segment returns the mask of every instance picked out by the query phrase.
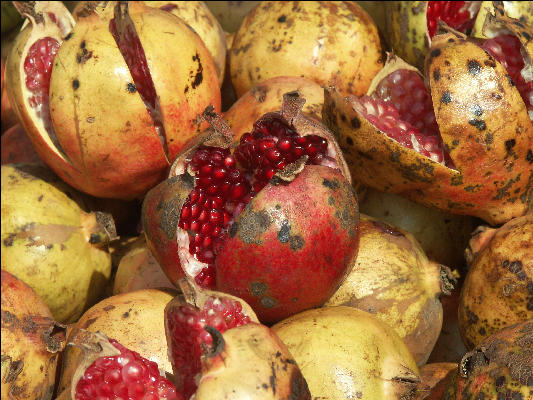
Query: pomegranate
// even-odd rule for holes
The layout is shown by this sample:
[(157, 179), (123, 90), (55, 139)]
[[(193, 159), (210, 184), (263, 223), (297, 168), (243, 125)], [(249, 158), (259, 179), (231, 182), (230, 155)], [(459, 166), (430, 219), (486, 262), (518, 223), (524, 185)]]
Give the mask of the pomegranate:
[(482, 1), (421, 1), (416, 3), (410, 2), (390, 2), (385, 4), (387, 22), (386, 27), (386, 36), (395, 54), (421, 69), (424, 65), (424, 60), (436, 33), (440, 20), (456, 30), (465, 33), (469, 33), (473, 26)]
[(184, 294), (174, 298), (165, 308), (165, 328), (170, 358), (177, 387), (180, 393), (184, 395), (185, 399), (189, 399), (197, 390), (197, 382), (202, 370), (201, 359), (205, 349), (212, 345), (212, 337), (205, 327), (209, 327), (223, 333), (229, 329), (257, 321), (257, 317), (251, 308), (243, 301), (232, 296), (228, 296), (215, 292), (198, 288), (191, 284), (186, 280), (181, 280), (179, 284)]
[(361, 399), (407, 399), (414, 396), (419, 377), (417, 365), (404, 343), (390, 326), (380, 321), (370, 313), (350, 307), (340, 306), (308, 310), (292, 316), (271, 327), (291, 352), (309, 386), (313, 399), (326, 398), (330, 400)]
[[(523, 100), (504, 66), (475, 43), (453, 33), (434, 37), (426, 69), (431, 87), (429, 94), (421, 77), (415, 69), (396, 57), (390, 56), (386, 66), (375, 78), (366, 97), (345, 99), (333, 89), (326, 90), (323, 120), (337, 136), (355, 179), (379, 190), (401, 194), (421, 204), (457, 214), (476, 216), (492, 224), (503, 223), (516, 216), (523, 215), (530, 206), (532, 196), (533, 128)], [(500, 88), (495, 92), (492, 85)]]
[(197, 400), (224, 399), (263, 399), (282, 400), (286, 399), (303, 400), (311, 400), (311, 395), (306, 381), (288, 349), (271, 329), (256, 323), (250, 323), (243, 326), (232, 328), (222, 334), (215, 329), (207, 328), (213, 338), (213, 345), (202, 361), (202, 367), (203, 371), (195, 398)]
[[(281, 113), (267, 113), (255, 123), (252, 132), (243, 135), (232, 153), (229, 148), (233, 135), (224, 121), (208, 109), (203, 116), (214, 125), (174, 163), (169, 180), (150, 191), (143, 204), (143, 224), (148, 243), (155, 256), (172, 280), (179, 276), (179, 265), (198, 285), (215, 289), (241, 297), (254, 308), (262, 322), (270, 323), (304, 309), (321, 305), (330, 296), (347, 274), (350, 261), (356, 256), (358, 240), (358, 213), (356, 196), (346, 176), (342, 156), (329, 132), (319, 124), (304, 117), (300, 112), (305, 100), (294, 92), (285, 95)], [(335, 240), (336, 247), (329, 246)]]
[(113, 294), (119, 294), (143, 289), (154, 288), (175, 288), (152, 255), (146, 244), (144, 236), (141, 236), (128, 245), (128, 249), (123, 251), (125, 253), (120, 259), (114, 280), (113, 289)]
[[(473, 237), (471, 247), (480, 249), (471, 255), (468, 270), (461, 293), (458, 312), (461, 335), (467, 348), (471, 349), (476, 346), (487, 336), (507, 326), (529, 319), (533, 319), (533, 255), (531, 251), (531, 243), (533, 243), (533, 212), (524, 216), (513, 219), (500, 228), (485, 230), (482, 234)], [(483, 245), (475, 245), (476, 241), (481, 241)]]
[[(80, 190), (99, 197), (130, 199), (141, 196), (164, 177), (170, 164), (189, 137), (194, 136), (200, 128), (194, 123), (197, 113), (211, 103), (218, 110), (220, 106), (220, 90), (215, 66), (202, 40), (180, 20), (167, 12), (133, 3), (129, 12), (127, 2), (109, 2), (105, 8), (90, 5), (80, 16), (76, 24), (66, 9), (58, 2), (27, 3), (19, 10), (31, 21), (18, 37), (6, 65), (8, 94), (18, 116), (41, 157), (63, 180)], [(116, 114), (109, 110), (127, 109), (127, 113)], [(177, 40), (180, 46), (168, 46), (169, 40)], [(181, 60), (177, 64), (168, 60)]]
[[(164, 310), (166, 305), (177, 293), (177, 291), (156, 289), (144, 289), (108, 297), (92, 307), (73, 325), (68, 330), (67, 340), (72, 341), (75, 334), (80, 328), (95, 333), (100, 331), (107, 336), (114, 339), (127, 348), (138, 353), (143, 357), (158, 364), (159, 368), (168, 374), (173, 370), (168, 357), (164, 323)], [(82, 359), (82, 353), (79, 349), (68, 346), (63, 354), (63, 362), (58, 392), (62, 392), (69, 388), (76, 370)]]
[(513, 399), (529, 399), (531, 395), (531, 383), (533, 379), (533, 371), (530, 366), (533, 359), (533, 318), (507, 327), (487, 337), (473, 350), (465, 355), (461, 361), (457, 372), (448, 379), (448, 385), (441, 400), (492, 399), (508, 398)]
[(31, 164), (11, 164), (1, 166), (1, 262), (2, 268), (14, 274), (32, 287), (48, 306), (55, 319), (61, 322), (74, 322), (88, 308), (103, 296), (111, 276), (111, 261), (107, 246), (116, 236), (113, 220), (109, 214), (98, 212), (85, 213), (78, 203), (79, 195), (65, 184), (54, 174), (44, 166)]
[[(506, 16), (519, 20), (520, 23), (531, 26), (533, 25), (533, 5), (531, 2), (515, 1), (505, 1), (503, 5)], [(488, 13), (495, 14), (493, 3), (492, 1), (483, 1), (476, 18), (474, 26), (472, 31), (472, 35), (478, 37), (486, 37), (483, 33)]]
[(367, 188), (364, 198), (360, 200), (360, 212), (407, 231), (417, 240), (429, 259), (453, 268), (461, 269), (465, 264), (464, 250), (467, 246), (472, 233), (479, 223), (475, 217), (456, 215), (416, 203), (398, 194), (387, 192), (382, 192), (372, 188)]
[(1, 144), (0, 148), (1, 152), (1, 164), (26, 163), (44, 164), (43, 162), (36, 152), (24, 129), (18, 124), (16, 124), (3, 133), (1, 137)]
[(377, 318), (391, 325), (399, 336), (403, 339), (418, 365), (423, 365), (427, 360), (436, 342), (442, 327), (443, 311), (439, 298), (442, 293), (449, 294), (453, 286), (454, 279), (449, 268), (428, 260), (420, 245), (412, 235), (393, 226), (361, 214), (360, 235), (360, 249), (350, 273), (340, 287), (327, 302), (325, 306), (334, 306), (341, 305), (354, 307), (375, 314)]
[(326, 2), (264, 1), (255, 7), (245, 18), (235, 36), (230, 55), (230, 65), (232, 82), (239, 97), (262, 81), (278, 76), (301, 76), (314, 81), (321, 85), (335, 85), (342, 93), (360, 95), (365, 93), (373, 77), (383, 67), (382, 50), (377, 28), (369, 15), (356, 2), (340, 1)]
[(1, 276), (1, 393), (2, 399), (32, 400), (36, 399), (50, 400), (54, 392), (56, 370), (59, 352), (64, 348), (64, 328), (55, 322), (49, 309), (43, 301), (30, 287), (13, 275), (2, 269)]
[(255, 86), (240, 97), (223, 116), (235, 135), (235, 139), (239, 139), (243, 134), (252, 130), (254, 122), (266, 113), (281, 110), (283, 94), (292, 91), (298, 91), (301, 97), (306, 98), (306, 103), (301, 111), (308, 116), (319, 121), (321, 120), (324, 92), (320, 85), (312, 81), (302, 77), (288, 76), (278, 76), (264, 81)]
[(60, 395), (57, 400), (83, 400), (102, 399), (117, 400), (121, 399), (134, 400), (149, 399), (184, 400), (172, 383), (161, 374), (156, 363), (143, 357), (138, 353), (127, 348), (115, 340), (107, 337), (100, 332), (95, 333), (80, 329), (72, 333), (68, 345), (78, 347), (83, 353), (83, 357), (78, 365), (69, 386)]

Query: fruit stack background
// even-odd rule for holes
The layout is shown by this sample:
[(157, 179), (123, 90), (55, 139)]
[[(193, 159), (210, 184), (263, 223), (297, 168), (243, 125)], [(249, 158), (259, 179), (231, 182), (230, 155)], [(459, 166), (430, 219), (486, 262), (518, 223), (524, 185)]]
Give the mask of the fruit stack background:
[(533, 351), (533, 2), (449, 1), (244, 1), (2, 2), (1, 65), (1, 398), (16, 400), (147, 399), (203, 400), (208, 399), (524, 399), (532, 397)]

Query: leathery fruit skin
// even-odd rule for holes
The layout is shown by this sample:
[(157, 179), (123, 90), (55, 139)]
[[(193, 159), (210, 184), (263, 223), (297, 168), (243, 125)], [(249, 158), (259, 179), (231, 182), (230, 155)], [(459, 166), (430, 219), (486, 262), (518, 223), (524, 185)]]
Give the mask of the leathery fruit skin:
[(533, 242), (533, 212), (524, 216), (513, 219), (498, 229), (480, 228), (473, 237), (469, 248), (468, 265), (468, 271), (463, 285), (459, 302), (458, 315), (459, 327), (463, 341), (468, 349), (475, 347), (486, 337), (507, 326), (529, 319), (533, 318), (533, 256), (531, 246)]
[(303, 400), (311, 400), (311, 395), (305, 379), (290, 352), (276, 334), (266, 326), (255, 323), (248, 324), (230, 329), (222, 334), (212, 330), (208, 330), (214, 338), (212, 350), (204, 356), (202, 363), (203, 371), (195, 398), (197, 400), (224, 399), (241, 400), (282, 400), (286, 399)]
[(290, 183), (291, 188), (287, 190), (286, 186), (272, 181), (249, 203), (230, 228), (228, 238), (217, 258), (217, 289), (244, 299), (260, 316), (260, 320), (265, 323), (274, 323), (297, 312), (323, 304), (342, 282), (357, 254), (359, 237), (358, 214), (356, 195), (351, 186), (338, 171), (328, 167), (309, 165)]

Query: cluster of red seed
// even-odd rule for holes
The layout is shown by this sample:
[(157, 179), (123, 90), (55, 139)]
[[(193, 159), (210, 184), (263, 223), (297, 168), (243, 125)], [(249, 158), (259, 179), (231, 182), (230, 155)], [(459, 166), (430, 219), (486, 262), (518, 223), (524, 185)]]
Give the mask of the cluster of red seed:
[(195, 186), (182, 208), (179, 225), (183, 229), (189, 231), (189, 251), (200, 261), (209, 265), (195, 277), (197, 283), (203, 287), (213, 287), (215, 283), (214, 262), (229, 226), (255, 194), (259, 192), (277, 172), (304, 155), (309, 156), (308, 163), (320, 164), (326, 155), (327, 141), (323, 137), (315, 135), (299, 136), (297, 132), (280, 120), (274, 118), (258, 121), (254, 126), (252, 132), (243, 135), (232, 156), (229, 150), (215, 147), (200, 147), (187, 166), (195, 173)]
[(155, 400), (163, 399), (174, 400), (183, 400), (172, 383), (165, 378), (161, 376), (157, 364), (142, 357), (137, 353), (126, 348), (112, 338), (109, 342), (120, 351), (120, 355), (101, 357), (94, 361), (86, 370), (82, 378), (77, 382), (75, 400), (114, 399), (132, 399)]
[(469, 10), (465, 7), (466, 3), (465, 1), (428, 1), (426, 17), (428, 32), (431, 38), (435, 35), (438, 25), (438, 20), (441, 20), (451, 27), (462, 32), (466, 32), (473, 27), (475, 20), (471, 15)]

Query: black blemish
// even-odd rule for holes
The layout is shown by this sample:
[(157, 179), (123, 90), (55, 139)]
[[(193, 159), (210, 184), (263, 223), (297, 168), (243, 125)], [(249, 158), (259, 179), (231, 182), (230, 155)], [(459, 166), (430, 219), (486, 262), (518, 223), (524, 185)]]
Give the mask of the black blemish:
[(269, 309), (275, 306), (277, 302), (276, 301), (276, 300), (271, 298), (271, 297), (266, 296), (262, 298), (261, 298), (260, 302), (262, 306), (268, 309)]
[(354, 144), (353, 139), (350, 137), (346, 137), (346, 141), (349, 146), (353, 146)]
[(471, 106), (470, 110), (474, 115), (479, 117), (480, 116), (483, 114), (483, 111), (480, 105), (479, 104), (475, 104)]
[(351, 124), (354, 129), (359, 129), (361, 127), (361, 123), (359, 119), (356, 117), (355, 117), (351, 119)]
[(131, 93), (135, 93), (137, 91), (136, 86), (134, 83), (128, 83), (127, 86), (127, 91)]
[(448, 43), (455, 43), (455, 40), (453, 38), (449, 38), (451, 39), (448, 39)]
[(127, 318), (131, 315), (130, 314), (128, 311), (126, 312), (122, 315), (123, 318)]
[(430, 56), (432, 58), (434, 58), (440, 56), (441, 52), (441, 50), (439, 49), (434, 49), (436, 50), (431, 51)]
[(322, 184), (324, 186), (332, 190), (335, 190), (339, 188), (340, 186), (337, 180), (331, 181), (329, 180), (324, 178)]
[(16, 234), (10, 234), (3, 242), (4, 246), (9, 247), (13, 245)]
[(70, 40), (72, 38), (73, 34), (72, 32), (68, 34), (64, 39), (66, 41)]
[(77, 90), (79, 88), (80, 84), (78, 79), (74, 79), (72, 83), (72, 86), (74, 90)]
[(193, 89), (194, 89), (202, 83), (203, 79), (203, 67), (198, 53), (196, 53), (196, 55), (192, 57), (193, 61), (197, 61), (198, 63), (198, 67), (193, 81), (191, 85)]
[(505, 145), (507, 152), (511, 151), (511, 149), (515, 146), (516, 142), (515, 139), (510, 139), (505, 142)]
[(448, 60), (444, 60), (446, 61), (444, 62), (446, 66), (450, 66), (451, 65), (449, 61)]
[(290, 224), (288, 220), (284, 220), (281, 224), (281, 227), (277, 235), (278, 240), (282, 243), (286, 243), (289, 241), (290, 237), (290, 232), (291, 228)]
[(277, 21), (281, 23), (286, 22), (286, 17), (287, 16), (283, 15), (279, 17)]
[(486, 125), (484, 121), (482, 120), (475, 119), (471, 119), (469, 122), (470, 125), (475, 126), (478, 130), (482, 131), (486, 129)]
[(440, 78), (440, 72), (437, 68), (433, 73), (433, 77), (434, 81), (438, 81)]
[(526, 157), (526, 160), (531, 164), (533, 164), (533, 154), (532, 150), (528, 150)]
[(496, 62), (495, 64), (494, 60), (490, 59), (484, 61), (484, 65), (489, 67), (494, 68), (496, 67)]
[(526, 31), (522, 31), (521, 33), (523, 38), (527, 39), (525, 40), (528, 41), (531, 39), (531, 35), (527, 32)]
[(451, 102), (451, 93), (449, 91), (445, 91), (447, 92), (444, 92), (441, 98), (441, 103), (448, 104)]
[(267, 285), (263, 282), (252, 282), (250, 286), (252, 295), (255, 297), (259, 297), (265, 294), (267, 290)]
[(294, 235), (289, 238), (289, 245), (291, 249), (291, 250), (296, 251), (301, 249), (304, 247), (305, 241), (298, 235)]
[(506, 74), (507, 80), (508, 78), (509, 83), (511, 86), (515, 86), (515, 84), (513, 80), (509, 74)]
[(468, 63), (468, 69), (471, 75), (475, 75), (474, 76), (479, 74), (481, 70), (481, 66), (479, 62), (475, 60), (469, 60)]
[(80, 45), (81, 50), (82, 49), (85, 49), (86, 47), (86, 42), (84, 41), (82, 41)]
[(347, 120), (346, 116), (343, 114), (341, 114), (341, 120), (344, 122), (348, 121)]
[(42, 195), (41, 194), (38, 198), (38, 201), (41, 202), (42, 201), (44, 196)]
[(486, 144), (492, 144), (494, 140), (493, 137), (493, 135), (489, 132), (490, 133), (486, 133), (484, 140)]
[(89, 239), (89, 243), (94, 244), (100, 243), (101, 241), (101, 239), (99, 235), (94, 233), (91, 233), (91, 235)]

